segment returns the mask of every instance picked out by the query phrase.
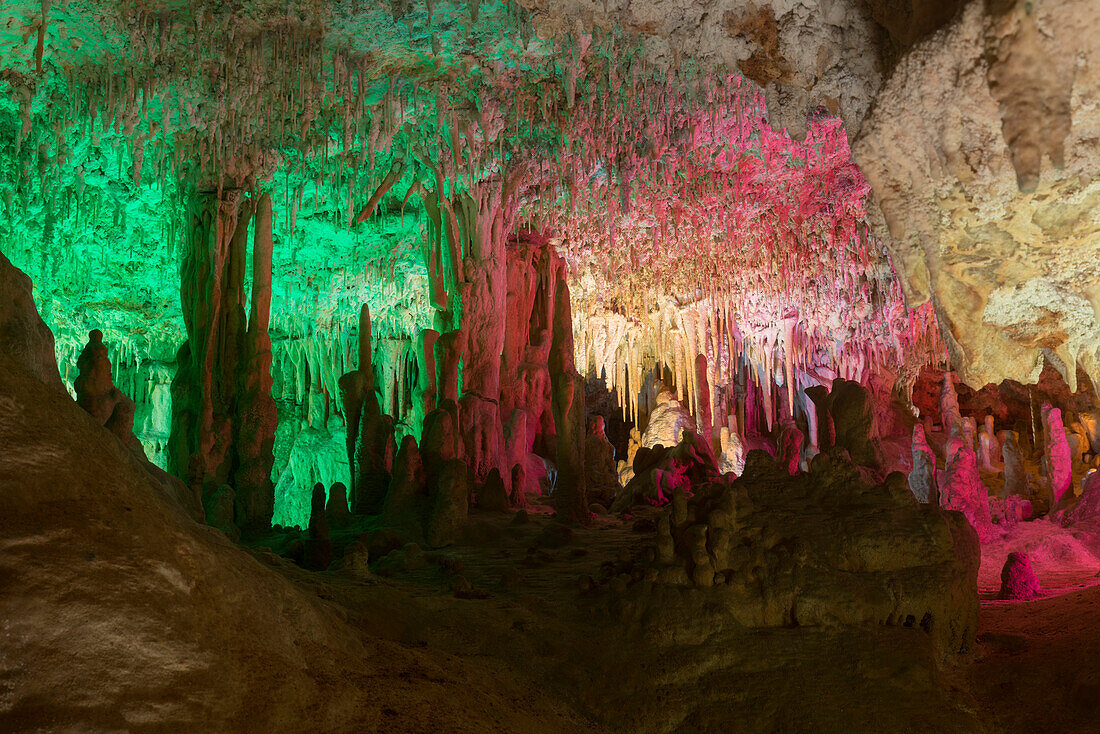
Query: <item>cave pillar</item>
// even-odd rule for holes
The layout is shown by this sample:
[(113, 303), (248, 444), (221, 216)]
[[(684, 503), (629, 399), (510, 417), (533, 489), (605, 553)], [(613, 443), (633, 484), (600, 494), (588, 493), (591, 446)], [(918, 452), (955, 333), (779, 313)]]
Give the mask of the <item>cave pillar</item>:
[(469, 244), (463, 262), (463, 280), (460, 284), (462, 329), (465, 338), (459, 418), (468, 463), (477, 483), (484, 482), (493, 468), (500, 470), (502, 475), (511, 468), (503, 466), (503, 429), (499, 402), (501, 391), (501, 365), (505, 331), (507, 282), (505, 246), (506, 231), (501, 231), (501, 193), (495, 184), (486, 181), (475, 196), (463, 195), (456, 203), (456, 210)]
[(394, 455), (394, 432), (392, 418), (382, 412), (376, 389), (369, 307), (365, 304), (361, 307), (358, 347), (359, 369), (345, 374), (339, 379), (339, 387), (347, 421), (347, 447), (351, 477), (351, 491), (350, 502), (352, 511), (358, 514), (377, 514), (381, 511), (389, 485)]
[(270, 200), (261, 195), (253, 269), (255, 276), (251, 325), (246, 317), (247, 296), (244, 287), (247, 256), (247, 233), (257, 199), (237, 189), (194, 193), (189, 206), (189, 235), (181, 267), (181, 305), (188, 337), (177, 354), (178, 370), (173, 382), (173, 417), (168, 449), (169, 470), (186, 478), (205, 495), (228, 483), (242, 499), (236, 505), (234, 522), (241, 527), (268, 526), (274, 501), (270, 477), (275, 419), (270, 392), (270, 343), (267, 335), (271, 277)]
[(438, 370), (437, 384), (438, 388), (437, 403), (446, 400), (457, 403), (459, 399), (459, 366), (465, 350), (465, 341), (463, 331), (455, 330), (440, 335), (434, 342), (434, 362)]
[(435, 345), (440, 333), (431, 329), (424, 329), (417, 335), (416, 350), (416, 357), (418, 376), (417, 385), (414, 391), (413, 400), (414, 410), (418, 410), (419, 414), (414, 419), (421, 423), (423, 418), (435, 408), (437, 396), (437, 382), (435, 352)]
[(277, 410), (272, 394), (272, 356), (269, 330), (270, 318), (273, 246), (271, 197), (265, 192), (258, 199), (255, 218), (253, 253), (253, 280), (250, 316), (244, 342), (244, 351), (239, 373), (237, 444), (238, 465), (234, 477), (236, 513), (239, 524), (250, 527), (268, 527), (274, 512), (274, 487), (272, 476)]
[(564, 279), (558, 279), (554, 303), (553, 335), (549, 357), (549, 370), (551, 381), (551, 401), (557, 436), (558, 481), (554, 496), (558, 517), (572, 521), (587, 521), (589, 516), (585, 483), (585, 391), (584, 378), (575, 370), (571, 308), (568, 286)]

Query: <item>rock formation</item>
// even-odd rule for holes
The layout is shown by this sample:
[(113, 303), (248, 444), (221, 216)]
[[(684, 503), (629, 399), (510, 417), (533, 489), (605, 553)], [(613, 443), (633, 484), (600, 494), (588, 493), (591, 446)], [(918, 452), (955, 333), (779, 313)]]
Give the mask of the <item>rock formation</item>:
[(828, 399), (829, 410), (835, 429), (835, 445), (847, 450), (855, 462), (872, 468), (880, 468), (882, 461), (881, 448), (870, 395), (865, 387), (851, 380), (837, 379), (833, 383)]
[(998, 595), (1000, 599), (1011, 600), (1029, 600), (1041, 595), (1041, 586), (1039, 580), (1032, 567), (1028, 555), (1020, 552), (1012, 552), (1008, 555), (1001, 573), (1001, 586)]
[(740, 437), (737, 433), (732, 431), (727, 427), (722, 427), (720, 434), (720, 442), (719, 471), (723, 474), (732, 474), (737, 477), (744, 471), (745, 461), (745, 450)]
[(425, 536), (429, 546), (435, 548), (446, 546), (456, 542), (468, 516), (469, 498), (471, 490), (470, 471), (466, 464), (460, 459), (451, 459), (443, 464), (436, 479), (431, 500), (431, 508), (428, 515), (425, 530)]
[[(890, 235), (886, 242), (912, 305), (933, 298), (955, 369), (967, 384), (982, 385), (1008, 378), (1033, 383), (1044, 361), (1054, 363), (1074, 390), (1078, 363), (1097, 381), (1097, 334), (1093, 294), (1083, 286), (1100, 251), (1086, 220), (1100, 185), (1095, 176), (1098, 151), (1088, 112), (1097, 97), (1099, 44), (1094, 33), (1083, 30), (1096, 20), (1089, 3), (1068, 1), (1037, 4), (1022, 2), (970, 3), (941, 31), (925, 38), (893, 67), (853, 146), (853, 155), (870, 182)], [(1003, 253), (1019, 253), (1010, 271), (1000, 270)], [(947, 114), (931, 116), (924, 111), (934, 108)]]
[(311, 570), (322, 571), (327, 569), (332, 559), (332, 546), (326, 512), (326, 492), (323, 484), (318, 483), (313, 487), (310, 518), (304, 549), (303, 566)]
[(32, 294), (32, 284), (29, 277), (13, 265), (4, 254), (0, 251), (0, 292), (3, 296), (0, 300), (0, 351), (39, 379), (53, 390), (60, 393), (66, 392), (59, 373), (55, 354), (54, 337), (40, 316)]
[(587, 498), (592, 502), (599, 502), (609, 506), (620, 488), (619, 479), (615, 469), (615, 450), (607, 438), (603, 416), (597, 416), (593, 420), (585, 441), (585, 483)]
[[(677, 587), (700, 587), (738, 623), (750, 627), (806, 626), (868, 623), (911, 626), (932, 635), (942, 653), (953, 653), (969, 648), (977, 627), (977, 599), (974, 584), (979, 556), (977, 537), (960, 514), (935, 510), (928, 513), (917, 508), (901, 474), (892, 474), (883, 485), (869, 485), (858, 468), (831, 451), (814, 458), (809, 474), (793, 478), (761, 452), (754, 452), (743, 476), (732, 483), (720, 480), (693, 484), (694, 498), (673, 504), (657, 525), (656, 549), (640, 581), (629, 581), (623, 597), (640, 608), (654, 610), (665, 604), (676, 605)], [(821, 569), (855, 558), (858, 565), (859, 594), (839, 584), (837, 575)], [(831, 531), (834, 522), (861, 529), (856, 535)], [(915, 544), (899, 547), (886, 538), (898, 532)], [(843, 497), (841, 504), (821, 504), (821, 497)], [(750, 547), (737, 540), (747, 536), (760, 538)], [(879, 535), (872, 528), (889, 526), (892, 532)], [(904, 588), (893, 586), (904, 568)], [(773, 525), (771, 518), (782, 516), (785, 522)]]
[(78, 404), (98, 422), (114, 434), (127, 448), (138, 453), (144, 458), (144, 453), (139, 442), (133, 433), (135, 409), (135, 403), (124, 395), (112, 384), (111, 365), (101, 331), (97, 329), (89, 333), (88, 343), (77, 361), (78, 376), (74, 384)]
[(946, 449), (946, 468), (943, 481), (940, 487), (940, 505), (945, 508), (961, 512), (974, 529), (981, 540), (985, 541), (993, 537), (993, 529), (988, 500), (988, 492), (982, 481), (978, 471), (976, 454), (962, 436), (952, 436), (948, 441)]
[(1072, 459), (1062, 420), (1060, 409), (1044, 404), (1042, 408), (1043, 431), (1045, 452), (1044, 463), (1051, 485), (1054, 505), (1058, 504), (1072, 485)]
[[(254, 529), (269, 526), (273, 510), (273, 488), (270, 477), (271, 455), (276, 427), (274, 407), (270, 394), (268, 316), (270, 305), (271, 201), (261, 194), (259, 204), (239, 189), (224, 189), (214, 193), (192, 191), (189, 216), (189, 238), (185, 245), (180, 294), (188, 337), (177, 356), (179, 366), (172, 388), (174, 410), (169, 452), (169, 466), (178, 476), (193, 468), (201, 475), (204, 494), (226, 483), (235, 487), (237, 504), (236, 521), (243, 527)], [(246, 319), (244, 307), (248, 301), (244, 278), (249, 226), (257, 210), (253, 259), (252, 319)]]
[(376, 514), (380, 512), (389, 486), (394, 452), (394, 432), (392, 418), (381, 411), (376, 391), (369, 308), (365, 303), (360, 310), (358, 348), (359, 369), (345, 374), (340, 379), (340, 391), (347, 418), (347, 437), (349, 465), (352, 471), (350, 504), (352, 512), (359, 514)]
[(1005, 431), (1006, 438), (1002, 446), (1002, 454), (1005, 480), (1004, 489), (1004, 495), (1015, 495), (1028, 496), (1029, 492), (1028, 483), (1028, 477), (1026, 473), (1023, 456), (1018, 444), (1018, 434), (1014, 431)]
[(936, 477), (936, 458), (935, 454), (929, 445), (922, 425), (918, 424), (913, 427), (912, 446), (912, 468), (908, 480), (910, 489), (919, 502), (939, 506), (940, 500)]

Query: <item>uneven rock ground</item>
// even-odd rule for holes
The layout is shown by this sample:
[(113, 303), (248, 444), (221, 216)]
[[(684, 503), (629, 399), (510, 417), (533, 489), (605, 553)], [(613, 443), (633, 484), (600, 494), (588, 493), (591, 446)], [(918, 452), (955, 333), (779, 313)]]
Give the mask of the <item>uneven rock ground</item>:
[(459, 660), (437, 650), (419, 650), (344, 621), (346, 612), (226, 541), (219, 531), (193, 523), (164, 496), (157, 495), (134, 460), (114, 438), (66, 396), (53, 392), (5, 356), (0, 358), (0, 494), (4, 499), (4, 520), (0, 528), (0, 730), (5, 731), (546, 731), (591, 731), (592, 725), (544, 692), (471, 656)]
[(1007, 551), (1004, 545), (983, 549), (984, 557), (978, 585), (983, 594), (979, 633), (972, 662), (959, 670), (958, 685), (965, 686), (977, 699), (988, 730), (1010, 734), (1042, 731), (1095, 732), (1100, 711), (1100, 645), (1095, 632), (1100, 624), (1100, 562), (1095, 554), (1100, 550), (1096, 535), (1067, 531), (1046, 534), (1049, 529), (1038, 522), (1020, 526), (1030, 529), (1012, 545), (1025, 545), (1044, 590), (1041, 598), (1030, 601), (999, 601), (994, 599), (993, 578), (997, 579)]

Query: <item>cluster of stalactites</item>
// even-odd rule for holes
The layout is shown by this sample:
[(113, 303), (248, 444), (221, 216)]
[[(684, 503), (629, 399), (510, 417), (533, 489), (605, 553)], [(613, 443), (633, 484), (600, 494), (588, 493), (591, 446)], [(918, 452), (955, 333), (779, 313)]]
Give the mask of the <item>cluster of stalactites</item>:
[[(837, 377), (865, 383), (873, 372), (884, 371), (897, 376), (903, 387), (909, 386), (922, 365), (937, 362), (945, 352), (932, 311), (927, 305), (900, 316), (896, 321), (869, 319), (878, 329), (840, 335), (824, 325), (803, 321), (793, 314), (765, 325), (742, 321), (732, 305), (703, 301), (680, 309), (669, 302), (642, 321), (633, 321), (620, 314), (606, 311), (580, 314), (573, 320), (578, 364), (586, 367), (589, 377), (601, 377), (616, 395), (624, 420), (638, 422), (651, 410), (653, 398), (649, 375), (654, 372), (667, 382), (682, 404), (696, 416), (712, 415), (716, 425), (730, 425), (729, 416), (736, 415), (737, 400), (752, 391), (759, 396), (760, 427), (770, 431), (776, 426), (780, 400), (785, 402), (786, 415), (793, 416), (807, 386), (828, 385)], [(701, 355), (705, 359), (706, 389), (702, 388), (695, 360)], [(709, 405), (698, 404), (702, 395), (708, 396)]]

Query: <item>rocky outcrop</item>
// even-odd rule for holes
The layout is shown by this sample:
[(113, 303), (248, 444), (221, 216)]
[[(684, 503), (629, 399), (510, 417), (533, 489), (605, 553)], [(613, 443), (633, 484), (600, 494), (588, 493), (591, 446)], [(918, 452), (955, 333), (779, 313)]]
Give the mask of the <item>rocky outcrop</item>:
[(0, 252), (0, 333), (0, 352), (31, 373), (56, 392), (68, 394), (59, 374), (54, 348), (54, 337), (40, 316), (32, 294), (32, 283), (29, 277), (13, 265), (4, 254)]
[(814, 457), (809, 473), (792, 477), (762, 452), (752, 452), (744, 476), (732, 482), (719, 480), (695, 485), (690, 500), (679, 493), (657, 523), (656, 536), (646, 569), (617, 590), (627, 614), (643, 616), (669, 605), (675, 610), (684, 587), (696, 587), (740, 625), (751, 627), (828, 627), (888, 624), (924, 629), (944, 655), (968, 650), (976, 633), (978, 609), (976, 582), (979, 558), (977, 537), (962, 515), (916, 504), (900, 472), (890, 475), (884, 484), (874, 485), (863, 470), (834, 450)]
[(1034, 383), (1044, 362), (1054, 364), (1074, 390), (1078, 363), (1098, 383), (1100, 334), (1095, 315), (1100, 306), (1093, 270), (1100, 253), (1094, 212), (1100, 200), (1100, 181), (1096, 177), (1100, 151), (1095, 108), (1100, 95), (1100, 38), (1095, 32), (1095, 5), (1087, 0), (1065, 0), (1038, 3), (1008, 0), (996, 3), (970, 2), (953, 22), (903, 55), (884, 85), (853, 146), (853, 156), (871, 184), (883, 216), (889, 251), (911, 305), (932, 299), (954, 364), (965, 383), (978, 386), (1008, 378)]

